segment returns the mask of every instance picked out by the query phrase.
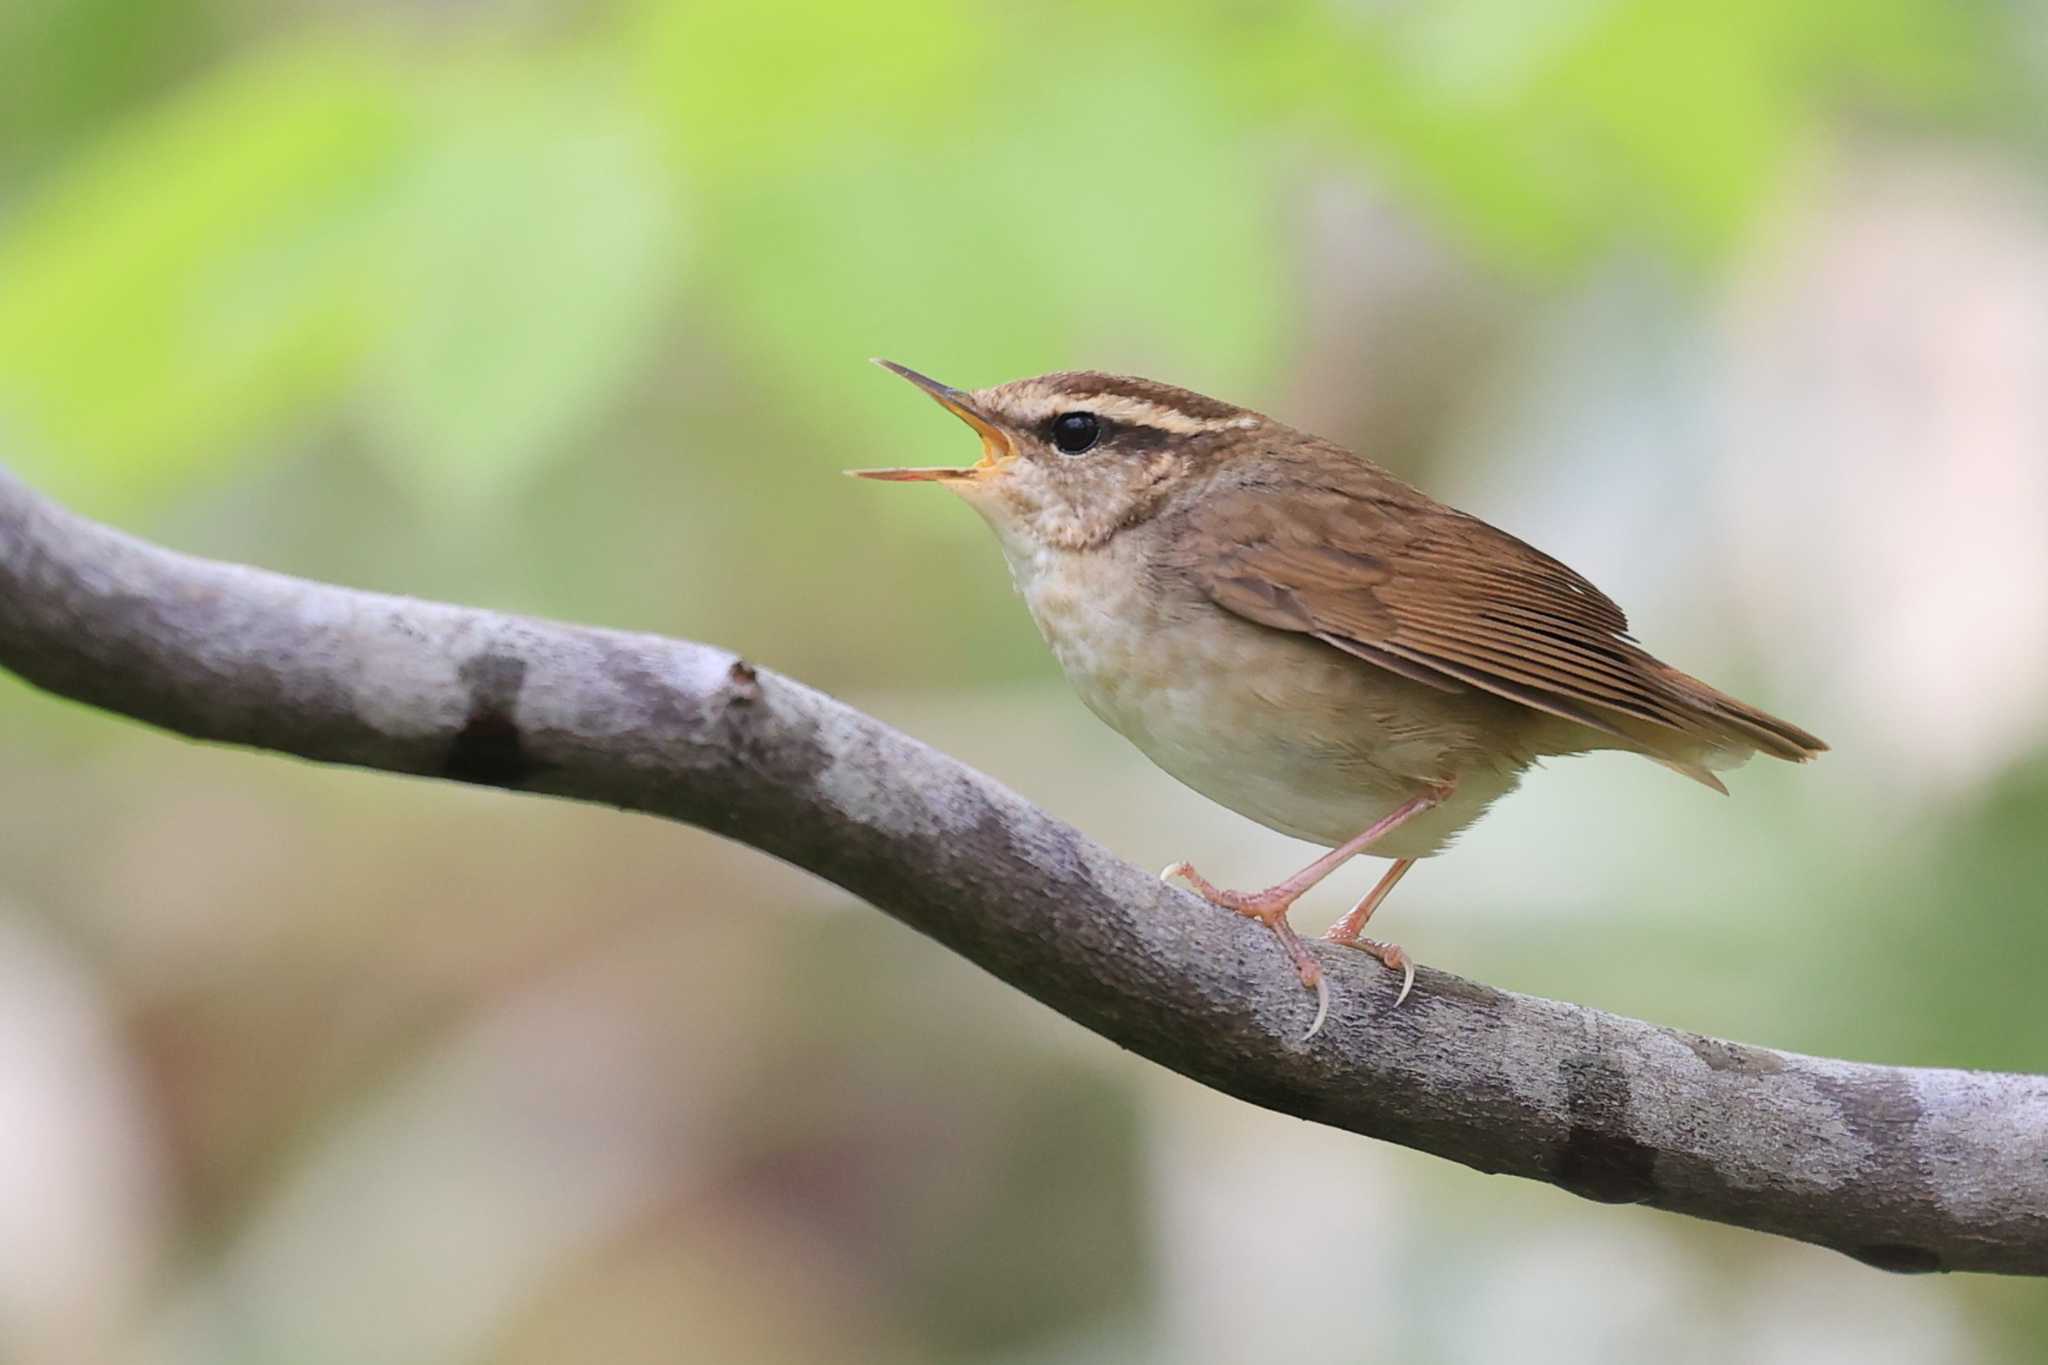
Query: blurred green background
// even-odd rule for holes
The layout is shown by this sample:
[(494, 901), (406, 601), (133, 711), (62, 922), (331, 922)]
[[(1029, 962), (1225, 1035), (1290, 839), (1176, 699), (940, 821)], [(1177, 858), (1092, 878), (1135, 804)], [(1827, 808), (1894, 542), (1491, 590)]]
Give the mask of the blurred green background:
[[(885, 354), (967, 387), (1069, 366), (1142, 372), (1248, 403), (1347, 443), (1570, 561), (1624, 601), (1652, 649), (1831, 740), (1824, 762), (1737, 773), (1730, 801), (1614, 755), (1555, 767), (1403, 886), (1385, 924), (1421, 960), (1497, 983), (1759, 1043), (1886, 1062), (2046, 1070), (2048, 692), (2048, 12), (1990, 0), (1490, 0), (1136, 3), (18, 0), (0, 16), (0, 462), (82, 511), (186, 549), (348, 583), (715, 641), (836, 692), (993, 773), (1145, 866), (1193, 854), (1222, 881), (1271, 881), (1306, 851), (1202, 802), (1108, 737), (1063, 690), (978, 520), (940, 493), (846, 482), (846, 466), (970, 461), (973, 438), (864, 358)], [(626, 816), (189, 746), (0, 682), (0, 1358), (28, 1362), (1615, 1360), (1917, 1362), (2039, 1358), (2045, 1296), (2021, 1281), (1886, 1277), (1822, 1251), (1496, 1179), (1240, 1106), (1130, 1059), (823, 884), (695, 832)], [(1317, 893), (1313, 926), (1370, 883), (1365, 867)]]

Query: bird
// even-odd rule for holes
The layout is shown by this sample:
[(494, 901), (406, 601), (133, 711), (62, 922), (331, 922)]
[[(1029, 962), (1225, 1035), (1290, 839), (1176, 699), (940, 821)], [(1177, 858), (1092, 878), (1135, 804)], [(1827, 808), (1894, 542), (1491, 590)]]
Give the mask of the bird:
[(1393, 860), (1376, 884), (1323, 935), (1403, 973), (1396, 1009), (1414, 988), (1414, 962), (1399, 945), (1363, 936), (1374, 914), (1416, 861), (1440, 853), (1541, 759), (1612, 749), (1637, 754), (1725, 795), (1719, 773), (1758, 753), (1800, 763), (1828, 748), (1819, 738), (1664, 663), (1637, 644), (1623, 610), (1582, 575), (1515, 536), (1438, 501), (1359, 454), (1247, 408), (1162, 382), (1097, 371), (1064, 371), (965, 391), (879, 358), (980, 435), (981, 458), (970, 466), (847, 470), (862, 479), (937, 483), (966, 501), (991, 527), (1032, 620), (1084, 705), (1167, 773), (1211, 800), (1271, 829), (1330, 849), (1301, 870), (1262, 890), (1220, 889), (1182, 860), (1161, 875), (1271, 930), (1317, 1003), (1308, 1039), (1321, 1030), (1330, 1008), (1324, 972), (1287, 917), (1302, 895), (1362, 852)]

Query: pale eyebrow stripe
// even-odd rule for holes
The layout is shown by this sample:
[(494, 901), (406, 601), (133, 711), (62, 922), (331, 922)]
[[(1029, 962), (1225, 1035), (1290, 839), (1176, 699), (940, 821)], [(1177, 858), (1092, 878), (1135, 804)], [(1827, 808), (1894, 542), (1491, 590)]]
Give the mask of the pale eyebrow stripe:
[(1257, 425), (1257, 416), (1241, 413), (1226, 417), (1198, 417), (1159, 401), (1108, 391), (1086, 394), (1043, 390), (1004, 396), (1003, 405), (1017, 421), (1032, 426), (1067, 410), (1085, 409), (1108, 421), (1152, 428), (1181, 436)]

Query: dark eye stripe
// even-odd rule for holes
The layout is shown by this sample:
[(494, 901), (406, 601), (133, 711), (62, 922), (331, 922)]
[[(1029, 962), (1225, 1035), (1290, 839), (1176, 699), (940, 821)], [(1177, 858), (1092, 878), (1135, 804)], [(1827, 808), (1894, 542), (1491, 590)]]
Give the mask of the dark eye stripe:
[(1103, 436), (1104, 443), (1112, 442), (1119, 453), (1130, 453), (1155, 450), (1176, 442), (1193, 442), (1197, 437), (1180, 435), (1149, 425), (1119, 423)]
[(1204, 442), (1215, 433), (1204, 431), (1185, 433), (1151, 425), (1142, 420), (1109, 420), (1087, 409), (1069, 408), (1041, 421), (1036, 430), (1046, 444), (1062, 454), (1073, 456), (1099, 449), (1110, 449), (1120, 454), (1151, 452), (1176, 444), (1195, 444)]

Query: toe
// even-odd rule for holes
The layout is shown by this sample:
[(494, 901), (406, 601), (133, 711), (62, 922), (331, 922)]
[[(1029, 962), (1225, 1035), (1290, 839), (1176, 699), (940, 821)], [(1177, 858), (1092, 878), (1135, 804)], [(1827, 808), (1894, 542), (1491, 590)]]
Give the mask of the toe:
[(1360, 938), (1354, 945), (1370, 953), (1390, 969), (1399, 969), (1403, 974), (1403, 981), (1393, 1008), (1398, 1008), (1408, 997), (1412, 990), (1416, 975), (1416, 967), (1409, 955), (1398, 945)]

